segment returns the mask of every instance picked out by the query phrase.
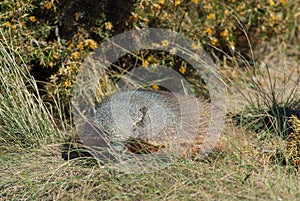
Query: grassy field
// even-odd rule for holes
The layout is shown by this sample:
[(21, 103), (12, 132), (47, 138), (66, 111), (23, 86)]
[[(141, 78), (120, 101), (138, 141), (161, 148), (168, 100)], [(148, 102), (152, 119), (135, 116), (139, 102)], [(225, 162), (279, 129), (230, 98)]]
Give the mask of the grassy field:
[[(3, 200), (9, 199), (14, 200), (30, 199), (43, 200), (157, 200), (298, 200), (300, 196), (299, 181), (299, 175), (293, 167), (274, 164), (253, 148), (258, 142), (249, 138), (249, 134), (240, 129), (229, 128), (224, 134), (229, 136), (227, 150), (219, 155), (199, 161), (184, 160), (179, 161), (164, 169), (156, 172), (145, 174), (124, 174), (100, 167), (87, 158), (77, 159), (66, 162), (61, 159), (61, 149), (59, 144), (53, 144), (29, 150), (14, 146), (1, 145), (1, 196)], [(270, 144), (267, 139), (258, 143)]]
[[(2, 51), (2, 55), (6, 55), (7, 69), (3, 64), (2, 77), (7, 79), (1, 84), (7, 88), (1, 88), (2, 110), (1, 143), (0, 147), (1, 155), (0, 187), (2, 200), (22, 200), (26, 199), (47, 200), (100, 200), (104, 199), (117, 200), (263, 200), (296, 200), (300, 198), (299, 180), (300, 175), (292, 165), (283, 165), (275, 159), (273, 154), (276, 150), (285, 148), (285, 141), (273, 132), (267, 130), (257, 133), (245, 128), (250, 125), (251, 121), (242, 126), (235, 125), (232, 119), (228, 117), (226, 128), (223, 135), (227, 142), (225, 151), (221, 153), (216, 153), (206, 158), (196, 161), (187, 159), (178, 161), (164, 169), (156, 172), (141, 174), (125, 174), (100, 166), (90, 158), (78, 158), (68, 161), (62, 160), (62, 147), (67, 135), (56, 127), (50, 112), (38, 96), (30, 94), (26, 91), (24, 82), (14, 85), (13, 81), (21, 81), (23, 76), (14, 63), (9, 54)], [(240, 93), (236, 92), (236, 84), (228, 87), (229, 112), (236, 112), (237, 108), (242, 109), (249, 105), (248, 101), (236, 97), (243, 97)], [(246, 81), (240, 78), (241, 74), (235, 78), (231, 74), (231, 81), (238, 83), (243, 89), (242, 94), (253, 93), (247, 87)], [(297, 72), (289, 78), (288, 86), (296, 84), (293, 80), (298, 77)], [(6, 141), (7, 135), (15, 135), (16, 141)], [(35, 82), (32, 77), (26, 77), (35, 87)], [(299, 93), (299, 85), (295, 85), (296, 89), (295, 93)], [(271, 73), (272, 79), (276, 79), (275, 73)], [(13, 68), (16, 72), (10, 73)], [(258, 117), (264, 114), (257, 113)], [(282, 76), (278, 76), (279, 82)], [(14, 86), (14, 92), (10, 88)], [(9, 126), (4, 122), (10, 122)], [(285, 160), (279, 157), (278, 160)]]
[[(180, 159), (163, 169), (147, 173), (135, 174), (127, 174), (98, 164), (97, 160), (89, 156), (77, 157), (71, 160), (66, 160), (62, 157), (67, 145), (72, 144), (75, 148), (80, 147), (68, 105), (75, 74), (88, 52), (96, 48), (96, 42), (76, 34), (69, 42), (62, 40), (61, 44), (51, 43), (41, 36), (34, 35), (47, 30), (41, 28), (44, 20), (31, 4), (22, 4), (22, 12), (32, 11), (31, 15), (21, 15), (16, 26), (0, 20), (10, 30), (2, 29), (0, 37), (0, 195), (0, 200), (279, 200), (300, 200), (300, 152), (299, 148), (300, 138), (300, 91), (299, 42), (296, 35), (283, 34), (283, 39), (276, 35), (269, 40), (263, 39), (260, 44), (247, 45), (249, 58), (239, 54), (229, 55), (228, 48), (245, 48), (238, 39), (233, 24), (227, 23), (226, 19), (212, 13), (228, 12), (215, 1), (210, 8), (205, 0), (204, 8), (209, 10), (207, 20), (214, 20), (216, 24), (203, 22), (201, 17), (192, 27), (194, 17), (188, 15), (180, 21), (177, 17), (192, 3), (199, 5), (199, 1), (192, 1), (185, 5), (182, 1), (137, 1), (133, 9), (130, 20), (133, 29), (143, 28), (151, 22), (160, 28), (169, 27), (181, 27), (180, 33), (185, 34), (193, 39), (203, 37), (203, 45), (213, 56), (227, 90), (227, 109), (226, 126), (222, 135), (222, 149), (217, 149), (208, 156), (195, 159)], [(178, 68), (183, 62), (155, 52), (150, 61), (150, 52), (140, 52), (136, 61), (141, 66), (148, 62), (159, 60), (184, 74), (186, 70), (193, 75), (187, 68)], [(38, 80), (31, 59), (38, 57), (40, 72), (49, 73), (42, 66), (52, 65), (50, 70), (57, 69), (48, 80)], [(121, 31), (120, 21), (113, 23), (116, 32), (109, 32), (112, 28), (107, 21), (100, 31), (101, 40)], [(253, 41), (258, 34), (250, 24), (255, 22), (251, 17), (248, 24), (243, 24), (244, 29), (240, 31), (246, 35), (246, 39)], [(24, 55), (19, 45), (29, 41), (31, 45), (36, 43), (40, 45), (35, 51)], [(49, 11), (56, 11), (56, 2), (42, 2), (50, 21), (56, 19)], [(297, 6), (286, 7), (286, 0), (276, 4), (279, 8), (283, 7), (292, 12), (297, 11)], [(275, 20), (257, 13), (260, 20), (268, 19), (266, 28), (272, 27)], [(239, 12), (251, 13), (252, 9), (247, 3), (243, 8), (239, 2)], [(20, 40), (10, 33), (20, 28), (24, 31)], [(107, 81), (101, 88), (103, 94), (111, 87), (112, 83)], [(220, 23), (230, 31), (223, 30), (221, 37), (216, 30)], [(29, 26), (25, 28), (21, 26), (25, 18), (30, 16)], [(272, 11), (274, 2), (269, 0), (265, 10)], [(193, 34), (197, 32), (196, 25), (203, 25), (199, 35)], [(282, 27), (278, 25), (274, 30), (279, 33)], [(40, 29), (36, 28), (34, 23), (41, 25)], [(216, 43), (217, 36), (223, 38)], [(31, 38), (40, 37), (38, 42)], [(123, 62), (127, 65), (128, 60), (123, 58)], [(10, 4), (7, 0), (1, 6)], [(3, 16), (11, 16), (3, 11)], [(229, 1), (229, 6), (236, 1)], [(225, 55), (219, 56), (220, 51)], [(61, 54), (60, 58), (54, 55)], [(85, 49), (81, 49), (80, 43)]]

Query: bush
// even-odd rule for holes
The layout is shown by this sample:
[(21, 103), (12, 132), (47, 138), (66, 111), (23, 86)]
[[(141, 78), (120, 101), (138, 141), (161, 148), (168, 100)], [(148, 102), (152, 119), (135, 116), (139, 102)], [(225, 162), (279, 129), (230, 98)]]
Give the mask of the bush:
[[(103, 41), (115, 34), (121, 33), (128, 28), (140, 29), (149, 27), (166, 28), (179, 32), (196, 41), (195, 46), (202, 47), (218, 57), (229, 56), (240, 56), (253, 59), (251, 46), (254, 47), (263, 41), (272, 38), (291, 39), (299, 29), (295, 19), (298, 3), (289, 2), (284, 0), (280, 1), (267, 0), (258, 2), (254, 0), (244, 2), (232, 0), (223, 1), (175, 0), (160, 0), (152, 1), (148, 0), (138, 1), (132, 0), (127, 2), (106, 0), (101, 2), (93, 0), (83, 2), (78, 0), (54, 1), (44, 1), (30, 0), (12, 1), (4, 0), (0, 5), (1, 14), (0, 25), (5, 38), (11, 38), (11, 45), (19, 52), (34, 78), (43, 82), (38, 82), (44, 100), (52, 101), (53, 94), (59, 94), (66, 105), (71, 94), (74, 80), (82, 62), (90, 52), (94, 50)], [(141, 58), (137, 63), (143, 66), (148, 63), (154, 63), (165, 64), (188, 76), (194, 81), (198, 79), (184, 61), (169, 55), (147, 52), (140, 52)], [(131, 58), (123, 60), (125, 66), (133, 66), (137, 58)], [(199, 88), (203, 88), (201, 82), (196, 84)]]
[(295, 32), (297, 28), (294, 24), (295, 19), (294, 15), (297, 9), (297, 4), (283, 0), (274, 2), (273, 0), (256, 2), (255, 0), (245, 1), (226, 0), (220, 1), (208, 1), (190, 0), (192, 1), (178, 0), (173, 1), (167, 0), (161, 0), (153, 1), (145, 0), (138, 4), (133, 15), (135, 26), (140, 28), (151, 27), (167, 28), (181, 33), (199, 42), (205, 49), (214, 50), (221, 56), (221, 51), (231, 55), (238, 53), (252, 59), (251, 50), (251, 46), (253, 47), (265, 40), (268, 40), (273, 37), (280, 37), (284, 40), (291, 33)]
[[(22, 58), (29, 68), (32, 75), (39, 81), (49, 81), (53, 84), (47, 86), (48, 92), (53, 92), (58, 90), (68, 97), (71, 92), (70, 90), (76, 73), (81, 63), (89, 52), (97, 48), (99, 42), (110, 36), (110, 31), (112, 26), (109, 22), (105, 22), (105, 16), (101, 14), (103, 10), (103, 6), (99, 5), (95, 6), (92, 1), (85, 3), (84, 7), (77, 1), (64, 1), (60, 2), (56, 1), (31, 1), (23, 0), (18, 2), (5, 1), (0, 4), (1, 16), (0, 24), (4, 31), (4, 38), (11, 38), (11, 44), (22, 56)], [(46, 86), (40, 83), (39, 87)], [(87, 13), (85, 9), (90, 10)], [(51, 97), (43, 97), (47, 99)]]

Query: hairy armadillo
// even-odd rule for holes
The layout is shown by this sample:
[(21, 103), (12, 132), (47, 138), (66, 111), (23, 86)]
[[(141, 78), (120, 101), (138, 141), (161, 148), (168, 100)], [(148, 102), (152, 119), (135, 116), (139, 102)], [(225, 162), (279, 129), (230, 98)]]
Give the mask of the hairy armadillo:
[[(96, 106), (94, 116), (92, 120), (92, 124), (97, 126), (98, 132), (107, 137), (106, 143), (102, 142), (98, 145), (103, 146), (110, 145), (121, 150), (126, 149), (131, 149), (127, 145), (138, 147), (132, 143), (133, 139), (153, 147), (150, 150), (158, 150), (159, 147), (165, 147), (171, 143), (175, 144), (178, 142), (191, 143), (199, 132), (199, 123), (201, 119), (208, 119), (200, 109), (198, 100), (192, 96), (167, 92), (161, 92), (146, 90), (137, 90), (135, 91), (127, 91), (115, 93), (105, 99)], [(86, 145), (95, 145), (98, 143), (86, 141)], [(89, 126), (86, 131), (90, 132)]]

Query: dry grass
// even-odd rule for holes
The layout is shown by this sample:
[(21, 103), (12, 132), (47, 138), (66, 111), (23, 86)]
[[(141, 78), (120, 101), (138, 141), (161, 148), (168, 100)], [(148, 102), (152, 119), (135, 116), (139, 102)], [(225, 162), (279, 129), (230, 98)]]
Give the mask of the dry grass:
[[(198, 161), (187, 160), (179, 161), (161, 171), (145, 174), (122, 174), (106, 168), (102, 168), (94, 163), (92, 159), (77, 159), (65, 162), (60, 158), (60, 145), (48, 145), (38, 149), (26, 150), (15, 147), (7, 147), (1, 146), (1, 177), (0, 190), (3, 200), (9, 199), (16, 200), (26, 199), (43, 200), (159, 200), (259, 200), (296, 200), (300, 199), (299, 174), (289, 167), (271, 164), (254, 150), (255, 142), (243, 130), (228, 126), (226, 130), (226, 135), (229, 142), (225, 153), (221, 155), (214, 155), (214, 160), (205, 159)], [(269, 144), (268, 140), (263, 143)]]
[[(50, 142), (54, 142), (64, 138), (58, 131), (53, 117), (51, 111), (44, 102), (40, 96), (36, 81), (33, 78), (29, 73), (26, 64), (22, 62), (22, 58), (18, 53), (5, 38), (0, 30), (0, 37), (3, 38), (0, 42), (0, 56), (1, 58), (0, 63), (1, 67), (0, 70), (0, 117), (1, 115), (0, 124), (0, 143), (17, 144), (20, 146), (34, 146)], [(21, 66), (17, 65), (21, 62)], [(55, 106), (59, 109), (58, 105)]]

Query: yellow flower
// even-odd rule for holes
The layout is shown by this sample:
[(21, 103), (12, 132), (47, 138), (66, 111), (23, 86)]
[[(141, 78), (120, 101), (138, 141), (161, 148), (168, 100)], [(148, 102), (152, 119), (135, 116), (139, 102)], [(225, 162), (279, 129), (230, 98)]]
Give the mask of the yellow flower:
[(139, 16), (137, 16), (139, 15), (134, 13), (132, 14), (133, 18), (138, 19)]
[(73, 49), (74, 47), (74, 43), (72, 41), (70, 44), (69, 42), (68, 49)]
[(278, 20), (278, 16), (273, 14), (270, 15), (272, 16), (270, 16), (272, 21), (277, 21)]
[(183, 65), (179, 70), (183, 75), (186, 71), (186, 67), (183, 67)]
[(77, 33), (76, 33), (75, 37), (77, 38), (81, 38), (82, 36), (83, 35), (79, 32)]
[(212, 35), (213, 30), (211, 28), (207, 28), (209, 29), (206, 29), (206, 33), (210, 35), (211, 33)]
[(145, 61), (142, 62), (142, 67), (148, 67), (149, 63), (146, 59)]
[(50, 2), (46, 2), (45, 5), (44, 5), (47, 10), (50, 10), (52, 8), (52, 4)]
[(220, 35), (223, 37), (228, 37), (229, 35), (229, 34), (228, 30), (224, 30), (223, 33), (222, 31)]
[(67, 66), (66, 69), (66, 74), (68, 75), (72, 73), (72, 66)]
[(211, 41), (212, 45), (214, 45), (214, 46), (218, 44), (218, 39), (216, 38), (212, 38)]
[(197, 49), (197, 45), (194, 43), (193, 42), (192, 47), (193, 49)]
[(156, 9), (161, 10), (162, 7), (159, 5), (155, 5)]
[(207, 19), (215, 19), (216, 16), (215, 13), (211, 13), (207, 15)]
[(84, 49), (84, 45), (81, 43), (77, 45), (78, 50), (83, 50)]
[(166, 4), (165, 3), (165, 0), (158, 0), (158, 3), (162, 5)]
[(79, 63), (70, 63), (70, 67), (69, 65), (70, 69), (69, 67), (70, 71), (77, 71), (78, 69), (78, 65), (77, 64)]
[(175, 0), (175, 6), (177, 6), (181, 4), (181, 0)]
[(76, 59), (80, 58), (80, 54), (81, 56), (80, 52), (76, 51), (77, 52), (73, 52), (71, 55), (72, 58)]
[(29, 18), (31, 22), (36, 22), (37, 21), (35, 16), (30, 16)]
[(226, 9), (224, 12), (224, 15), (227, 16), (228, 16), (230, 12)]
[(286, 0), (282, 0), (281, 2), (284, 6), (285, 5), (287, 1)]
[(199, 4), (199, 0), (193, 0), (191, 1), (195, 4)]
[(238, 4), (237, 11), (241, 11), (245, 9), (246, 5), (247, 4), (242, 3), (244, 4), (239, 5)]
[(87, 46), (92, 49), (96, 49), (98, 46), (97, 42), (92, 39), (86, 39), (85, 42), (85, 46)]
[(269, 0), (269, 2), (271, 6), (275, 5), (274, 1), (273, 0)]
[(56, 60), (60, 59), (60, 55), (58, 53), (54, 53), (53, 56)]
[(6, 27), (10, 27), (11, 25), (12, 24), (8, 21), (6, 21), (5, 24)]
[(168, 45), (168, 41), (167, 40), (163, 40), (162, 42), (161, 40), (161, 46), (163, 47), (167, 47)]
[(112, 23), (110, 22), (105, 22), (105, 27), (107, 30), (111, 30), (113, 27)]
[(147, 59), (148, 62), (151, 62), (152, 61), (152, 57), (150, 55)]
[(213, 10), (212, 9), (212, 7), (209, 3), (208, 5), (204, 5), (204, 9), (207, 11)]
[(66, 80), (63, 84), (65, 88), (66, 87), (67, 88), (71, 86), (71, 81), (70, 80)]
[(230, 48), (234, 53), (235, 49), (235, 43), (234, 42), (230, 42), (229, 45)]
[(59, 68), (58, 73), (58, 75), (68, 75), (68, 71), (67, 68), (66, 68), (62, 67), (64, 68)]
[(159, 89), (159, 85), (155, 84), (153, 84), (152, 87), (154, 90), (158, 90)]
[(170, 17), (169, 13), (165, 12), (162, 17), (164, 18), (162, 19), (168, 19)]
[(144, 24), (148, 24), (150, 20), (147, 18), (141, 18), (141, 20), (142, 20), (146, 23)]
[(53, 61), (50, 61), (48, 64), (49, 67), (52, 68), (53, 68), (54, 64)]
[(55, 75), (51, 75), (50, 78), (50, 82), (55, 84), (58, 79), (58, 77), (54, 74)]
[(197, 49), (201, 47), (201, 43), (199, 41), (196, 43), (194, 43), (191, 45), (192, 49)]

